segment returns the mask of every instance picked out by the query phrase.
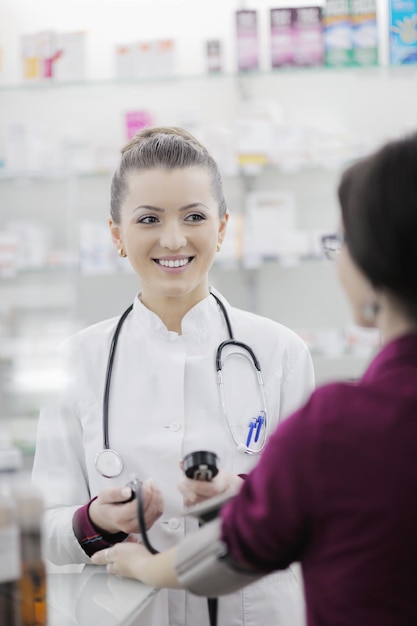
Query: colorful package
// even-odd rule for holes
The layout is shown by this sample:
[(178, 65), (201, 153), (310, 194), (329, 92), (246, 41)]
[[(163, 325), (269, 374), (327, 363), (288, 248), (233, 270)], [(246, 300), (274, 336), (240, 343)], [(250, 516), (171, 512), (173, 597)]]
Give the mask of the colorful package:
[(236, 12), (237, 58), (237, 65), (238, 71), (247, 71), (259, 69), (259, 45), (258, 36), (257, 13), (255, 10), (240, 10)]
[(417, 0), (390, 0), (390, 63), (393, 65), (401, 65), (417, 63)]
[(350, 5), (352, 24), (353, 62), (357, 66), (374, 66), (378, 64), (378, 40), (377, 23), (376, 0), (350, 0)]
[(322, 17), (322, 8), (319, 6), (306, 6), (293, 9), (293, 30), (294, 62), (296, 66), (319, 66), (323, 64), (324, 60), (324, 47)]
[(323, 31), (325, 54), (325, 64), (328, 66), (352, 66), (353, 60), (352, 22), (350, 12), (349, 0), (326, 0), (323, 10)]
[(272, 8), (270, 11), (270, 28), (271, 56), (271, 68), (277, 68), (294, 64), (294, 45), (293, 20), (294, 9), (290, 8)]

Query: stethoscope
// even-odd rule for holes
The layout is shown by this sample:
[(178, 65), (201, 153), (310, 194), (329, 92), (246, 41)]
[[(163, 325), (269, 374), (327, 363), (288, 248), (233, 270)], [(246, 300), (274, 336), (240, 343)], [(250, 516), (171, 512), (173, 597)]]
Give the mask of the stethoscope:
[[(224, 304), (214, 293), (210, 292), (217, 303), (224, 318), (227, 327), (229, 338), (221, 343), (218, 347), (216, 355), (216, 365), (217, 377), (224, 419), (231, 437), (238, 450), (248, 454), (259, 454), (264, 448), (266, 444), (268, 431), (268, 424), (266, 402), (264, 387), (259, 361), (250, 346), (234, 339), (230, 320)], [(257, 376), (257, 382), (262, 408), (257, 417), (253, 417), (249, 422), (247, 436), (245, 442), (238, 440), (231, 426), (226, 405), (222, 369), (222, 364), (226, 358), (237, 354), (248, 359), (254, 368)], [(111, 341), (107, 365), (103, 398), (103, 448), (97, 455), (95, 459), (95, 466), (98, 473), (104, 477), (109, 478), (117, 477), (123, 471), (123, 461), (119, 453), (111, 448), (109, 442), (109, 400), (112, 372), (119, 334), (126, 318), (134, 308), (132, 303), (122, 315), (118, 322)], [(243, 352), (233, 352), (228, 354), (222, 359), (224, 347), (232, 345), (241, 348)], [(258, 444), (255, 448), (253, 444)]]

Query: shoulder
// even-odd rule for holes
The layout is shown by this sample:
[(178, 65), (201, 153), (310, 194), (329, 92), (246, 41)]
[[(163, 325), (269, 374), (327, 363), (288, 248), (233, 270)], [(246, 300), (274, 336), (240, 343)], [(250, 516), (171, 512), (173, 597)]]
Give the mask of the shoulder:
[(313, 416), (320, 415), (324, 421), (331, 420), (335, 413), (334, 409), (337, 408), (339, 411), (344, 402), (350, 402), (355, 397), (358, 388), (355, 383), (339, 382), (332, 382), (320, 386), (313, 392), (306, 406), (307, 411)]
[(327, 431), (333, 435), (338, 431), (352, 428), (355, 421), (362, 421), (364, 411), (363, 406), (368, 404), (367, 391), (360, 384), (344, 382), (336, 382), (323, 385), (314, 390), (303, 407), (294, 414), (295, 421), (304, 432), (308, 432), (319, 441), (325, 441), (324, 433)]
[(100, 350), (100, 348), (108, 348), (118, 320), (118, 316), (94, 324), (86, 327), (76, 332), (63, 341), (60, 347), (62, 353), (68, 357), (81, 353), (86, 354), (91, 351), (95, 352)]

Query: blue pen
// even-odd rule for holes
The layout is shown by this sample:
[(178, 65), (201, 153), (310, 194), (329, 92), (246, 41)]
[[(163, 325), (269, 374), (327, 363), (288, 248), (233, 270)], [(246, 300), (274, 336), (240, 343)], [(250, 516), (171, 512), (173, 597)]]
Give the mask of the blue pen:
[(246, 443), (246, 447), (249, 447), (251, 442), (253, 432), (256, 427), (257, 422), (257, 418), (252, 418), (251, 422), (249, 424), (249, 429), (247, 438)]
[(264, 423), (265, 419), (264, 415), (260, 414), (262, 415), (259, 415), (256, 421), (257, 426), (254, 441), (256, 443), (258, 441), (262, 427)]

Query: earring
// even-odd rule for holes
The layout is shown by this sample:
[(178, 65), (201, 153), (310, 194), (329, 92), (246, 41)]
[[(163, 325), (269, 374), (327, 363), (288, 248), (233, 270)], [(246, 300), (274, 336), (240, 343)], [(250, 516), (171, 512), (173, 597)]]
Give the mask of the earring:
[(380, 304), (375, 301), (368, 301), (363, 304), (361, 312), (364, 320), (369, 323), (374, 323), (376, 316), (380, 309)]
[(221, 249), (221, 244), (218, 242), (216, 246), (216, 252), (219, 252)]
[(126, 258), (127, 255), (125, 251), (121, 246), (118, 250), (118, 255), (123, 258)]

